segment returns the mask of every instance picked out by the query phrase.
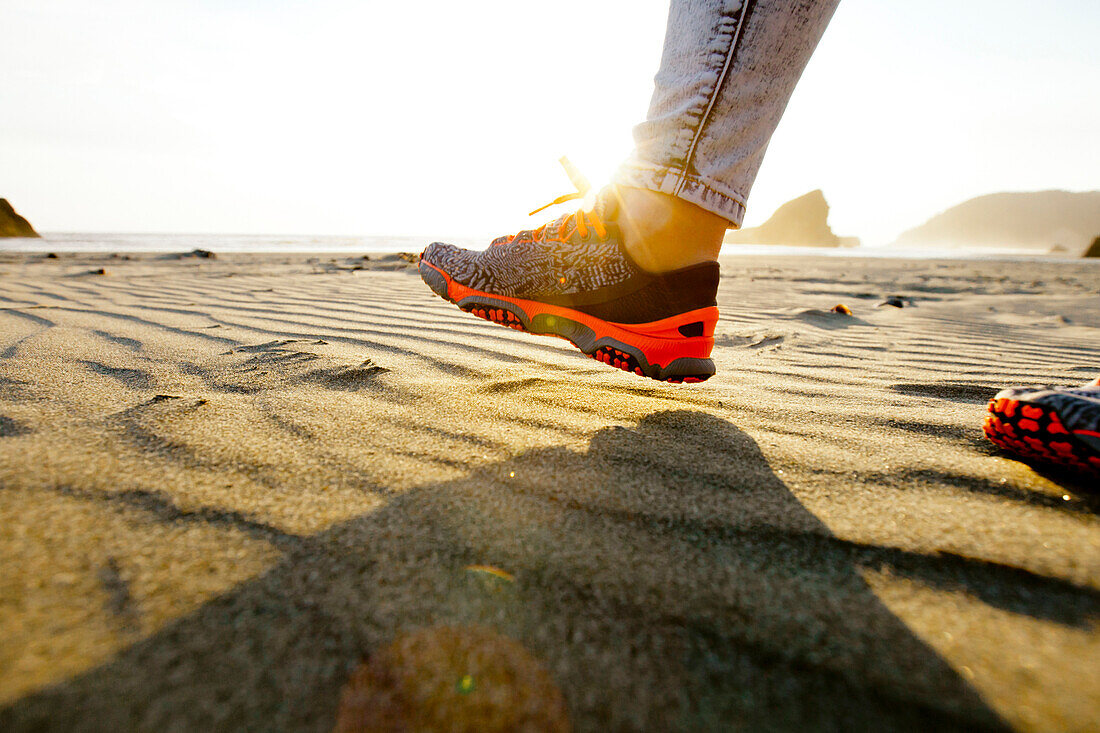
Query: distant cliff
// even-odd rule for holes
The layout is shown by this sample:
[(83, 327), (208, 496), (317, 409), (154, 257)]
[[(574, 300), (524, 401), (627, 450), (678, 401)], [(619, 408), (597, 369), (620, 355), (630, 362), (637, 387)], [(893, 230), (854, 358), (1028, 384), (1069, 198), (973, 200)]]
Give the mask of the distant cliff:
[(858, 243), (851, 238), (841, 238), (835, 235), (828, 224), (829, 207), (821, 190), (816, 190), (781, 205), (766, 222), (757, 227), (731, 231), (726, 234), (724, 242), (730, 244), (770, 244), (833, 247)]
[(905, 232), (894, 243), (906, 246), (989, 246), (1031, 248), (1081, 253), (1100, 231), (1100, 191), (1078, 193), (1053, 190), (1036, 192), (990, 194), (969, 200), (933, 217), (923, 224)]
[(0, 237), (40, 237), (28, 221), (17, 213), (6, 199), (0, 198)]

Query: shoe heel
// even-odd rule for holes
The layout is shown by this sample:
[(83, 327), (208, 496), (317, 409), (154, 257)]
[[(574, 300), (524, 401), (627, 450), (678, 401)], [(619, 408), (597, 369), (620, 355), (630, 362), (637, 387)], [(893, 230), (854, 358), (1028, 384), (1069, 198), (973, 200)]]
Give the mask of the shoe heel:
[[(613, 324), (608, 336), (613, 343), (605, 344), (607, 338), (599, 340), (600, 347), (591, 356), (608, 364), (662, 381), (691, 383), (704, 381), (715, 374), (715, 367), (711, 358), (714, 342), (713, 336), (718, 318), (717, 307), (707, 307), (658, 321), (644, 324)], [(632, 358), (624, 360), (624, 354)]]

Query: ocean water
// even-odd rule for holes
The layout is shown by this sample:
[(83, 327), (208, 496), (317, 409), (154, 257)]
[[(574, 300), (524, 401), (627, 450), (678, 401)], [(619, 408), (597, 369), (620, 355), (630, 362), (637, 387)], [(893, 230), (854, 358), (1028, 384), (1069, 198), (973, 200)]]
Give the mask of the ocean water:
[[(197, 248), (218, 252), (259, 253), (329, 253), (420, 252), (433, 238), (414, 236), (260, 235), (242, 234), (84, 233), (43, 233), (41, 239), (13, 238), (0, 240), (0, 251), (19, 252), (162, 253), (187, 252)], [(820, 256), (925, 259), (975, 259), (1013, 261), (1040, 258), (1046, 261), (1086, 262), (1064, 254), (1051, 255), (1037, 250), (982, 248), (902, 248), (887, 246), (828, 248), (769, 245), (726, 245), (722, 255)], [(489, 237), (441, 237), (440, 240), (473, 249), (481, 249), (488, 245)]]
[[(39, 252), (43, 251), (112, 253), (117, 252), (187, 252), (197, 248), (216, 252), (293, 253), (325, 253), (420, 252), (432, 239), (427, 237), (395, 236), (271, 235), (231, 234), (94, 233), (42, 233), (42, 239), (17, 238), (13, 239), (0, 239), (0, 251)], [(458, 238), (450, 241), (461, 246), (483, 248), (488, 241), (468, 238)]]

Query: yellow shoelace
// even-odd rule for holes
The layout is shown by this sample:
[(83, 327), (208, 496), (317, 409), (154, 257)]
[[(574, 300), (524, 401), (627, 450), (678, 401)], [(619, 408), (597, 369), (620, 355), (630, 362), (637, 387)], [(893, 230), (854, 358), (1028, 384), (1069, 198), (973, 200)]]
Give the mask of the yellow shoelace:
[[(566, 156), (562, 156), (559, 161), (566, 173), (577, 190), (571, 193), (565, 194), (542, 206), (530, 212), (529, 215), (534, 215), (548, 208), (565, 202), (584, 198), (591, 188), (589, 181), (569, 160)], [(593, 211), (578, 210), (574, 213), (562, 218), (572, 217), (574, 221), (574, 230), (583, 237), (588, 237), (589, 223), (601, 239), (607, 238), (607, 230), (599, 216)], [(532, 237), (537, 241), (542, 239), (549, 224), (545, 224), (532, 232)], [(513, 242), (518, 234), (508, 238), (507, 243)], [(565, 222), (559, 219), (563, 228)], [(566, 241), (567, 236), (561, 239)], [(560, 226), (558, 232), (562, 231)]]

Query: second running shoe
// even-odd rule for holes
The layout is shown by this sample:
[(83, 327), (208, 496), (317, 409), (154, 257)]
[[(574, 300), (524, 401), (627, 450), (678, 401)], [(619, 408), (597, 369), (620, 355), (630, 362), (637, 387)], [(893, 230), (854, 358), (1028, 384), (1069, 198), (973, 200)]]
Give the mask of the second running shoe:
[(989, 403), (987, 416), (983, 426), (986, 436), (999, 447), (1025, 460), (1056, 464), (1087, 473), (1100, 474), (1100, 379), (1081, 388), (1019, 387), (1002, 390)]
[(716, 299), (720, 267), (713, 261), (666, 273), (652, 274), (637, 266), (623, 246), (622, 235), (615, 221), (618, 210), (612, 190), (604, 189), (592, 211), (580, 210), (535, 229), (495, 239), (485, 251), (475, 251), (437, 242), (424, 249), (419, 265), (420, 276), (436, 294), (477, 316), (519, 330), (565, 338), (590, 357), (624, 371), (666, 382), (701, 382), (716, 373), (711, 357), (718, 314)]

